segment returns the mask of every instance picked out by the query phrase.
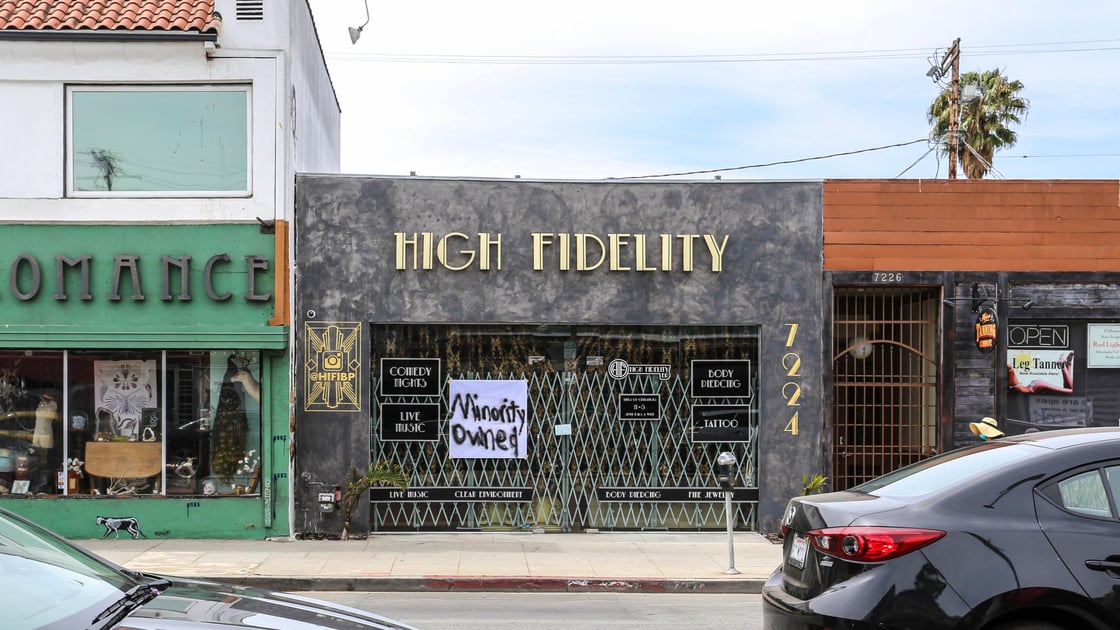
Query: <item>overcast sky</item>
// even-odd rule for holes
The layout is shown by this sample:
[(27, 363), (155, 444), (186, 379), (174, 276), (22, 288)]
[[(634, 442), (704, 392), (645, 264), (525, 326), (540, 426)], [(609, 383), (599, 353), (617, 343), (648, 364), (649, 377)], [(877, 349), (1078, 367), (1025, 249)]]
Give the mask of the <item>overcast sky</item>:
[[(1008, 179), (1120, 179), (1120, 3), (1110, 0), (1061, 3), (1055, 1), (965, 2), (694, 0), (686, 3), (657, 0), (571, 0), (556, 3), (495, 0), (369, 0), (370, 21), (354, 45), (346, 29), (366, 21), (364, 0), (309, 0), (342, 111), (342, 172), (359, 174), (556, 179), (607, 179), (728, 169), (677, 177), (770, 180), (837, 178), (944, 178), (948, 163), (929, 150), (926, 111), (940, 89), (926, 73), (958, 36), (961, 40), (961, 73), (997, 68), (1023, 83), (1032, 108), (1018, 131), (1019, 144), (996, 155), (994, 177)], [(801, 162), (758, 168), (732, 168), (795, 160)], [(848, 152), (861, 153), (824, 159), (806, 159)]]

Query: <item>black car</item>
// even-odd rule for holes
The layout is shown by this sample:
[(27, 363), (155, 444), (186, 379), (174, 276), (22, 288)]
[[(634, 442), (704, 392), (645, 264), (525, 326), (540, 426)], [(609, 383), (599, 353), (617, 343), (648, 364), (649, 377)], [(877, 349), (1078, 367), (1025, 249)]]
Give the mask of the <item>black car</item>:
[(202, 581), (151, 575), (132, 571), (90, 553), (22, 517), (0, 508), (0, 628), (7, 630), (85, 630), (196, 629), (217, 630), (241, 628), (310, 630), (319, 629), (410, 629), (407, 625), (359, 610), (293, 594)]
[(790, 501), (783, 519), (783, 564), (768, 579), (763, 589), (764, 629), (898, 629), (1071, 630), (1120, 629), (1120, 428), (1087, 428), (1031, 433), (984, 442), (922, 461), (842, 492), (803, 496)]

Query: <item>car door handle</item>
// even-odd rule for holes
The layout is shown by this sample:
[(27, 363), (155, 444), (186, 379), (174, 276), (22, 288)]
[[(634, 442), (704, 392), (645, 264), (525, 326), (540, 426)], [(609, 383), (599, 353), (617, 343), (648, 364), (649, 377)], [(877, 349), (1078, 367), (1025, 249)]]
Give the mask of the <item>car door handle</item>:
[(1115, 571), (1120, 573), (1120, 562), (1108, 560), (1085, 560), (1085, 566), (1091, 570), (1111, 572)]

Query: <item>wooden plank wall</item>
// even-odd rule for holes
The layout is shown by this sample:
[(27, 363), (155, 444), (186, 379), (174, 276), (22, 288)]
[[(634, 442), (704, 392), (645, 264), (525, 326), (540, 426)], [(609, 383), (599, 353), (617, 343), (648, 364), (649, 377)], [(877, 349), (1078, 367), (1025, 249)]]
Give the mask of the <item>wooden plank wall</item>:
[(825, 180), (823, 187), (824, 237), (824, 270), (841, 271), (1120, 271), (1120, 180), (963, 180)]

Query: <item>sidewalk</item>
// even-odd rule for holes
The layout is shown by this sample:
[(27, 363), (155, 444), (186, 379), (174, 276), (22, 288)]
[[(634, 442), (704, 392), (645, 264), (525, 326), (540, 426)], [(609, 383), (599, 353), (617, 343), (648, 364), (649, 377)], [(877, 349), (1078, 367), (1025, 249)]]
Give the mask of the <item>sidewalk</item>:
[(759, 593), (767, 576), (781, 563), (781, 546), (754, 532), (734, 533), (734, 567), (739, 573), (729, 574), (730, 552), (727, 532), (533, 533), (529, 532), (471, 533), (373, 533), (367, 539), (345, 541), (277, 539), (261, 540), (127, 539), (82, 539), (75, 542), (101, 556), (131, 569), (188, 577), (198, 577), (286, 591), (328, 590), (377, 591), (622, 591), (645, 592)]

